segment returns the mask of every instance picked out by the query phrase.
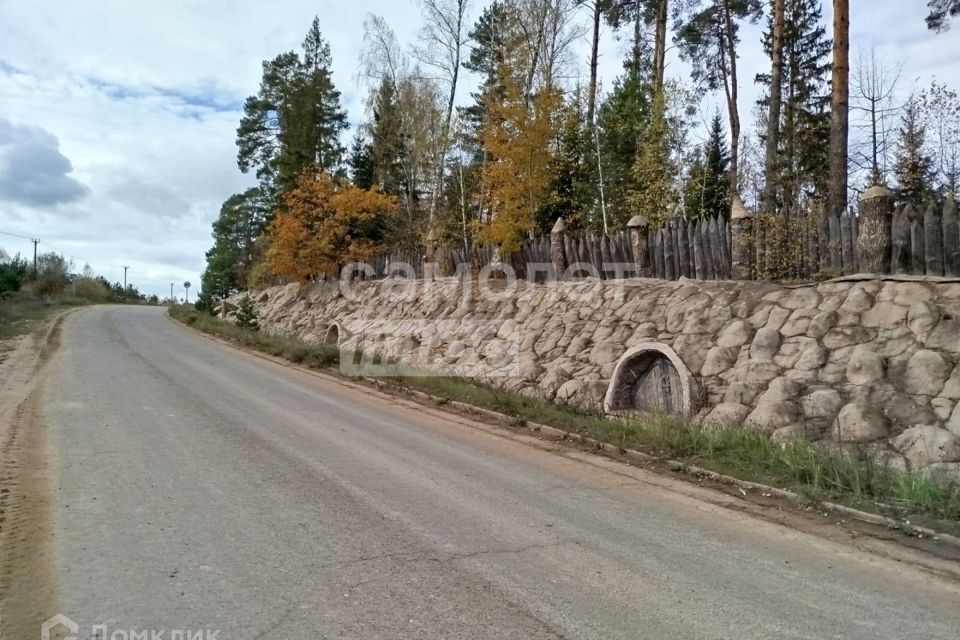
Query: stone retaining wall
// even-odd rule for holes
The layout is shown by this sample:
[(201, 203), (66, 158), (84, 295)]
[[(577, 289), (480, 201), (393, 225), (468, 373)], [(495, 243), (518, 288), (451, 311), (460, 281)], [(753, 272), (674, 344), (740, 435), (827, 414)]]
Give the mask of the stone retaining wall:
[[(480, 286), (451, 280), (435, 281), (388, 280), (353, 285), (354, 295), (344, 295), (337, 283), (275, 287), (254, 294), (262, 329), (312, 342), (338, 341), (345, 346), (358, 345), (373, 332), (384, 334), (383, 355), (402, 360), (406, 349), (429, 344), (431, 368), (452, 374), (468, 372), (480, 362), (489, 368), (484, 380), (510, 390), (595, 410), (610, 406), (614, 373), (630, 369), (631, 350), (642, 344), (669, 355), (686, 387), (681, 405), (694, 417), (717, 426), (744, 422), (782, 438), (797, 433), (811, 439), (861, 444), (885, 454), (898, 466), (933, 468), (960, 477), (960, 283), (918, 280), (852, 279), (792, 287), (769, 283), (637, 280), (516, 285), (515, 289), (482, 292)], [(518, 356), (500, 366), (491, 354), (499, 351)]]

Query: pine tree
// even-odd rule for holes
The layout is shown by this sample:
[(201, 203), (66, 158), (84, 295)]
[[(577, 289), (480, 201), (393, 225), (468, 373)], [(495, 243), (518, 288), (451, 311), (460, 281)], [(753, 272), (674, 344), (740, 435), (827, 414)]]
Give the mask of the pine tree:
[(402, 118), (397, 101), (397, 91), (392, 79), (384, 78), (377, 93), (373, 110), (373, 120), (371, 130), (372, 143), (370, 152), (374, 182), (380, 191), (392, 195), (398, 196), (405, 199), (409, 194), (408, 185), (405, 184), (403, 167), (405, 148), (402, 130)]
[(690, 171), (684, 190), (684, 202), (685, 214), (688, 219), (697, 219), (707, 217), (727, 217), (730, 211), (729, 172), (729, 155), (720, 115), (718, 112), (711, 122), (710, 135), (702, 150), (698, 155)]
[(304, 167), (312, 165), (330, 173), (339, 167), (344, 151), (340, 141), (340, 133), (348, 127), (347, 116), (340, 103), (340, 93), (335, 87), (332, 80), (332, 59), (329, 45), (322, 36), (319, 29), (319, 19), (315, 17), (303, 44), (300, 84), (297, 94), (295, 127), (302, 130), (302, 138), (297, 145), (289, 145), (286, 150), (293, 158), (291, 173), (295, 178)]
[(640, 136), (635, 160), (632, 169), (632, 187), (628, 193), (627, 200), (634, 213), (644, 216), (655, 229), (671, 217), (675, 198), (673, 183), (676, 170), (671, 159), (669, 141), (670, 129), (666, 115), (665, 94), (661, 91), (654, 95), (651, 107), (651, 116)]
[(257, 313), (253, 301), (249, 295), (244, 295), (238, 303), (235, 321), (236, 326), (240, 328), (254, 331), (259, 330)]
[(263, 74), (258, 94), (247, 99), (244, 106), (244, 115), (237, 131), (238, 167), (245, 172), (254, 169), (263, 189), (277, 203), (283, 193), (295, 184), (300, 173), (307, 166), (316, 165), (333, 172), (340, 164), (344, 150), (338, 137), (347, 126), (346, 112), (340, 107), (340, 95), (332, 81), (330, 48), (319, 32), (319, 21), (315, 18), (304, 42), (302, 57), (293, 52), (285, 53), (263, 63)]
[(901, 117), (901, 126), (899, 130), (897, 154), (895, 158), (894, 173), (897, 184), (896, 194), (901, 204), (911, 204), (915, 207), (922, 207), (924, 200), (930, 195), (934, 174), (933, 161), (926, 149), (926, 132), (921, 120), (920, 105), (916, 98), (911, 98), (904, 107)]
[(582, 91), (578, 87), (563, 104), (559, 113), (555, 144), (556, 150), (550, 162), (550, 201), (536, 212), (535, 233), (540, 235), (549, 233), (558, 218), (564, 216), (568, 231), (573, 231), (587, 225), (596, 198), (595, 177), (595, 156), (591, 142), (592, 130), (585, 116)]
[(737, 47), (739, 43), (739, 22), (746, 19), (755, 19), (759, 13), (761, 4), (758, 0), (698, 0), (692, 3), (693, 9), (676, 33), (675, 40), (679, 46), (681, 57), (692, 65), (691, 77), (696, 85), (712, 90), (723, 89), (729, 121), (730, 139), (730, 181), (732, 190), (736, 190), (738, 183), (739, 144), (741, 131), (738, 96), (739, 87)]
[(830, 100), (831, 118), (828, 159), (827, 208), (831, 214), (839, 214), (846, 210), (848, 196), (849, 146), (849, 45), (850, 21), (849, 0), (833, 0), (833, 26), (831, 96)]
[(931, 12), (925, 20), (929, 29), (939, 32), (945, 31), (949, 29), (949, 22), (951, 18), (960, 15), (960, 0), (928, 0), (927, 5)]
[(353, 139), (348, 163), (350, 170), (350, 178), (354, 185), (362, 189), (370, 189), (374, 184), (375, 177), (372, 156), (372, 145), (367, 141), (362, 129), (358, 128)]
[(659, 28), (658, 11), (661, 0), (610, 0), (605, 3), (604, 14), (606, 21), (618, 36), (629, 28), (630, 32), (626, 36), (630, 43), (630, 51), (624, 63), (624, 68), (638, 84), (652, 79), (657, 73), (654, 68), (656, 66), (654, 49), (659, 41), (656, 37), (652, 48), (646, 34), (646, 27), (656, 22)]
[(271, 218), (270, 203), (261, 188), (255, 186), (241, 194), (234, 194), (223, 203), (218, 216), (212, 226), (213, 246), (206, 254), (207, 265), (201, 277), (201, 288), (203, 292), (217, 298), (224, 298), (244, 288), (249, 274), (254, 268), (257, 258), (257, 242)]
[[(830, 128), (830, 115), (827, 108), (830, 100), (829, 80), (831, 43), (822, 22), (821, 3), (817, 0), (786, 0), (783, 39), (783, 51), (780, 116), (777, 166), (773, 185), (777, 207), (795, 208), (806, 197), (825, 198)], [(768, 55), (772, 55), (772, 26), (769, 22), (764, 37), (764, 48)], [(771, 78), (769, 74), (759, 74), (756, 81), (769, 89)], [(767, 105), (766, 97), (759, 104)]]
[(486, 101), (500, 98), (503, 92), (496, 88), (499, 81), (499, 69), (506, 64), (509, 50), (517, 44), (515, 16), (510, 10), (507, 0), (495, 0), (483, 12), (469, 34), (469, 39), (472, 45), (469, 55), (463, 62), (463, 67), (481, 77), (481, 85), (478, 91), (471, 94), (474, 100), (474, 104), (461, 109), (461, 114), (475, 132), (479, 129), (486, 118)]
[[(650, 105), (649, 92), (637, 79), (636, 75), (628, 72), (616, 80), (612, 91), (601, 104), (598, 110), (599, 153), (603, 171), (606, 206), (611, 228), (618, 228), (626, 223), (634, 214), (628, 201), (628, 196), (634, 181), (633, 172), (640, 136), (650, 116)], [(592, 230), (602, 230), (602, 225), (591, 223)]]

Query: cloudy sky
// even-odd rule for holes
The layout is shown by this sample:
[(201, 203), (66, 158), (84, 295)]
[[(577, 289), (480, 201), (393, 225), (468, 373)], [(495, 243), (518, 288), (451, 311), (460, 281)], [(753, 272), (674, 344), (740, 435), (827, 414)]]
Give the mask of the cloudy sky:
[[(137, 0), (0, 0), (0, 232), (41, 239), (41, 250), (56, 250), (116, 281), (123, 278), (122, 265), (130, 265), (129, 280), (147, 293), (169, 294), (170, 283), (198, 282), (211, 224), (224, 198), (254, 183), (236, 168), (234, 136), (244, 98), (257, 90), (261, 60), (298, 47), (315, 13), (333, 51), (335, 79), (353, 123), (364, 119), (362, 98), (366, 90), (355, 77), (366, 13), (382, 14), (404, 43), (413, 42), (419, 25), (413, 0), (357, 0), (350, 2), (287, 0), (281, 3), (228, 0), (142, 2)], [(853, 50), (875, 43), (888, 60), (904, 64), (902, 89), (928, 84), (932, 75), (960, 89), (960, 39), (954, 34), (937, 36), (925, 30), (923, 0), (851, 0)], [(743, 31), (741, 111), (748, 117), (756, 98), (751, 79), (768, 64), (758, 50), (759, 26)], [(602, 48), (601, 76), (608, 87), (618, 72), (623, 47), (608, 36)], [(9, 253), (33, 253), (28, 239), (0, 234), (0, 246)], [(686, 68), (673, 59), (668, 74), (683, 78)], [(586, 45), (576, 55), (582, 63), (573, 72), (586, 74)], [(474, 0), (474, 18), (486, 2)]]

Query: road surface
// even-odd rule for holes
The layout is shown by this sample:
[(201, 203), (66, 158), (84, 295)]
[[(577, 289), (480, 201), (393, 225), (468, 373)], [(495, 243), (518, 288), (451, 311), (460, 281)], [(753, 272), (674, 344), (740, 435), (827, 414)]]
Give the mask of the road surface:
[(44, 612), (65, 614), (80, 626), (79, 638), (93, 629), (124, 630), (206, 631), (221, 640), (264, 638), (510, 638), (648, 638), (653, 639), (912, 638), (956, 640), (960, 633), (960, 591), (945, 578), (694, 499), (607, 464), (599, 466), (530, 446), (455, 417), (278, 365), (208, 340), (166, 319), (163, 308), (97, 307), (72, 314), (64, 324), (59, 350), (47, 367), (40, 389), (37, 426), (44, 434), (47, 546), (34, 567), (49, 582)]

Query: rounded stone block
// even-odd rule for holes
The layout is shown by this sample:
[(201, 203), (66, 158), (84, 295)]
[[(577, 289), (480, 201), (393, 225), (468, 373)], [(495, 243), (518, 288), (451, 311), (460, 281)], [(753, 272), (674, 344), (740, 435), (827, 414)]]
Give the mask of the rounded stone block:
[(909, 393), (930, 396), (938, 396), (943, 388), (952, 368), (950, 364), (940, 353), (930, 350), (919, 350), (908, 360), (903, 377), (902, 388)]
[(807, 336), (817, 339), (823, 338), (837, 323), (839, 315), (835, 310), (821, 312), (812, 319), (807, 331)]
[(870, 348), (865, 346), (860, 346), (855, 349), (848, 363), (846, 373), (848, 382), (855, 385), (871, 385), (884, 378), (884, 360)]
[(910, 307), (907, 316), (907, 325), (916, 337), (920, 339), (925, 339), (928, 334), (935, 328), (940, 319), (940, 312), (938, 308), (929, 302), (923, 301), (916, 303)]
[(936, 463), (947, 463), (960, 461), (960, 437), (935, 425), (917, 425), (907, 430), (895, 439), (893, 443), (894, 448), (900, 452), (915, 466), (921, 467)]
[(843, 405), (843, 401), (839, 393), (833, 389), (825, 389), (815, 391), (803, 397), (801, 404), (804, 417), (810, 419), (834, 419)]
[(747, 418), (745, 424), (765, 431), (770, 432), (795, 422), (799, 416), (799, 410), (794, 402), (768, 402), (759, 404), (750, 414)]
[(757, 331), (750, 349), (750, 358), (755, 361), (760, 362), (767, 362), (772, 361), (780, 346), (782, 338), (781, 333), (777, 329), (766, 327)]
[(717, 342), (718, 346), (727, 348), (738, 347), (749, 343), (753, 335), (753, 327), (747, 322), (743, 320), (738, 320), (733, 322), (723, 329), (718, 338)]
[(907, 318), (908, 313), (907, 309), (892, 302), (888, 301), (882, 301), (861, 315), (861, 320), (864, 326), (868, 327), (888, 329), (892, 329), (902, 325)]
[(840, 442), (862, 443), (875, 441), (886, 437), (889, 432), (889, 420), (876, 408), (862, 403), (851, 403), (846, 405), (841, 409), (832, 429), (834, 439)]
[(713, 347), (707, 352), (705, 361), (701, 369), (701, 376), (708, 377), (716, 376), (730, 369), (735, 363), (739, 354), (739, 349), (733, 348)]
[(750, 413), (750, 408), (745, 405), (737, 403), (725, 402), (716, 406), (703, 420), (704, 424), (725, 427), (739, 426), (743, 425), (747, 417)]

